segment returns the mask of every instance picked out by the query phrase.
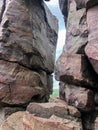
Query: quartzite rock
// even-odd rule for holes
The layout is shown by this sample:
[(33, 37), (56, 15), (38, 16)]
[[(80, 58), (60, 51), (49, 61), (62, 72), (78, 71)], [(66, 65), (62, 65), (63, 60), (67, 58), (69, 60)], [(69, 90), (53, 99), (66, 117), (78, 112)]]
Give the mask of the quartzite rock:
[[(25, 112), (20, 111), (18, 112), (17, 112), (8, 117), (2, 124), (0, 127), (0, 130), (26, 130), (24, 129), (23, 128), (23, 117), (25, 113)], [(27, 128), (27, 130), (28, 130), (28, 129)]]
[(27, 1), (23, 0), (8, 0), (4, 1), (2, 0), (2, 2), (0, 2), (0, 16), (1, 20), (0, 27), (0, 103), (5, 104), (17, 105), (26, 104), (30, 102), (31, 100), (34, 101), (47, 101), (49, 98), (49, 96), (52, 92), (53, 83), (51, 73), (52, 73), (54, 69), (55, 55), (57, 36), (57, 22), (56, 18), (52, 15), (47, 7), (44, 3), (45, 2), (41, 1), (37, 0), (38, 1), (31, 0)]
[(26, 68), (19, 65), (19, 64), (8, 62), (1, 60), (0, 61), (0, 103), (13, 104), (17, 104), (17, 105), (21, 104), (25, 104), (31, 101), (31, 98), (33, 101), (33, 97), (39, 95), (37, 98), (39, 97), (39, 101), (45, 95), (49, 95), (51, 90), (50, 91), (47, 87), (47, 75), (44, 73), (38, 73), (30, 70)]
[(74, 0), (72, 0), (69, 6), (70, 6), (69, 14), (68, 17), (68, 21), (66, 33), (66, 44), (64, 46), (64, 50), (62, 51), (66, 51), (66, 50), (70, 53), (80, 53), (78, 54), (84, 53), (84, 48), (87, 42), (88, 32), (86, 18), (86, 10), (85, 8), (77, 11), (76, 8), (76, 4)]
[(57, 21), (55, 17), (54, 18), (50, 12), (49, 13), (49, 17), (47, 16), (48, 12), (46, 11), (49, 11), (45, 5), (45, 9), (43, 1), (36, 0), (38, 1), (32, 0), (27, 1), (19, 0), (7, 0), (6, 3), (6, 8), (4, 12), (0, 27), (0, 58), (13, 62), (16, 62), (25, 66), (32, 69), (41, 69), (47, 71), (48, 73), (52, 73), (54, 68), (55, 56), (56, 45), (57, 37)]
[(51, 101), (48, 103), (30, 103), (27, 108), (27, 111), (31, 112), (30, 113), (43, 118), (49, 118), (53, 115), (57, 116), (61, 118), (66, 118), (71, 119), (69, 118), (73, 119), (77, 118), (77, 119), (81, 117), (79, 116), (81, 116), (79, 111), (75, 108), (66, 104), (65, 102), (59, 99), (54, 99), (56, 100)]
[(87, 15), (87, 19), (88, 27), (90, 31), (88, 38), (88, 43), (85, 49), (85, 52), (88, 57), (88, 58), (94, 69), (97, 74), (98, 74), (98, 13), (97, 15), (98, 11), (98, 6), (94, 6), (94, 7), (88, 10)]
[[(11, 114), (16, 112), (19, 111), (24, 111), (24, 108), (19, 107), (21, 108), (17, 107), (3, 107), (1, 108), (0, 109), (0, 127), (1, 125), (4, 121), (5, 121), (7, 117), (11, 115)], [(0, 128), (0, 130), (1, 130), (1, 129)]]
[(75, 54), (63, 53), (62, 54), (59, 58), (56, 63), (56, 69), (55, 71), (56, 79), (60, 81), (66, 82), (70, 84), (72, 84), (79, 85), (84, 87), (85, 86), (95, 88), (97, 87), (96, 81), (93, 77), (93, 76), (90, 71), (90, 69), (89, 71), (90, 67), (87, 61), (87, 60), (84, 55)]
[(70, 105), (72, 105), (83, 111), (90, 111), (94, 110), (95, 105), (94, 102), (94, 95), (93, 91), (90, 90), (82, 87), (71, 85), (66, 84), (62, 83), (59, 85), (61, 85), (60, 88), (61, 89), (60, 92), (61, 97), (60, 95), (61, 99), (63, 97), (64, 100)]
[(27, 112), (23, 118), (24, 129), (27, 130), (82, 130), (82, 128), (81, 124), (74, 121), (69, 120), (56, 117), (57, 116), (52, 116), (52, 117), (48, 119), (35, 116), (31, 114), (28, 113)]

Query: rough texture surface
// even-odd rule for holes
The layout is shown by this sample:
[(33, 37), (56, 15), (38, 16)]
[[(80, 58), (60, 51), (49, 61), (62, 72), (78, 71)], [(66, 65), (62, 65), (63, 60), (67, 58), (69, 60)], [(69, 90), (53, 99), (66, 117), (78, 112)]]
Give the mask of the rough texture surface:
[(27, 107), (27, 111), (25, 112), (20, 111), (13, 114), (8, 117), (2, 124), (0, 128), (0, 130), (53, 130), (82, 130), (82, 126), (80, 116), (81, 118), (80, 112), (75, 108), (66, 104), (65, 102), (59, 99), (51, 99), (49, 103), (32, 103)]
[(32, 114), (26, 113), (23, 119), (24, 127), (25, 130), (40, 130), (38, 129), (43, 130), (53, 130), (51, 129), (56, 130), (75, 130), (73, 129), (78, 130), (82, 130), (81, 126), (79, 126), (76, 122), (72, 121), (70, 122), (72, 123), (68, 123), (71, 121), (69, 120), (64, 119), (66, 120), (63, 119), (62, 121), (62, 118), (59, 118), (55, 116), (53, 116), (49, 119), (47, 119), (39, 117), (33, 116)]
[[(98, 130), (98, 0), (59, 0), (61, 10), (64, 16), (65, 18), (67, 15), (67, 24), (66, 39), (66, 43), (65, 43), (63, 51), (56, 63), (55, 75), (56, 79), (60, 81), (59, 85), (60, 85), (59, 93), (59, 97), (64, 100), (69, 104), (74, 106), (80, 110), (83, 128), (83, 130)], [(67, 10), (68, 14), (64, 13), (63, 12)], [(68, 3), (67, 8), (66, 8), (65, 3)]]
[(59, 99), (54, 99), (56, 100), (50, 100), (50, 102), (48, 103), (30, 103), (27, 108), (27, 112), (28, 110), (31, 114), (35, 114), (37, 116), (45, 118), (49, 118), (53, 115), (57, 116), (61, 118), (69, 118), (67, 119), (73, 118), (77, 118), (81, 117), (80, 113), (76, 108), (69, 106), (63, 101)]
[(94, 110), (95, 105), (94, 102), (94, 95), (93, 91), (90, 90), (79, 86), (77, 87), (73, 85), (64, 84), (62, 81), (60, 84), (60, 97), (66, 101), (67, 103), (76, 107), (80, 110), (87, 112)]
[[(80, 85), (84, 86), (95, 87), (97, 86), (97, 80), (94, 79), (96, 78), (93, 78), (93, 76), (89, 69), (90, 67), (87, 60), (86, 61), (86, 57), (84, 55), (74, 54), (67, 53), (63, 53), (60, 57), (56, 63), (56, 68), (55, 73), (57, 81), (58, 80), (62, 80), (60, 81), (66, 82), (70, 84)], [(96, 85), (95, 83), (96, 82)]]
[(90, 32), (88, 38), (88, 43), (85, 49), (85, 52), (89, 59), (91, 64), (92, 64), (93, 67), (96, 73), (98, 74), (98, 14), (97, 16), (98, 9), (98, 5), (96, 6), (95, 6), (88, 10), (87, 15), (87, 20), (89, 32)]
[[(34, 68), (38, 69), (40, 68), (47, 71), (48, 72), (53, 72), (53, 69), (55, 57), (56, 41), (57, 36), (56, 31), (57, 33), (57, 26), (54, 28), (51, 21), (49, 22), (48, 23), (47, 11), (49, 11), (44, 9), (44, 5), (41, 4), (41, 2), (30, 1), (26, 2), (21, 0), (13, 1), (15, 0), (8, 1), (10, 0), (6, 1), (6, 9), (3, 15), (3, 17), (0, 28), (0, 39), (1, 43), (0, 51), (0, 55), (2, 59), (7, 60), (12, 62), (16, 62), (20, 64), (29, 68)], [(55, 24), (57, 25), (56, 19), (53, 17), (52, 16), (52, 20), (55, 20)]]
[(51, 13), (43, 1), (38, 1), (31, 0), (27, 1), (23, 0), (1, 0), (0, 3), (0, 96), (0, 104), (18, 105), (27, 104), (31, 101), (48, 101), (50, 95), (52, 91), (52, 75), (51, 75), (54, 69), (55, 55), (57, 37), (57, 33), (58, 29), (57, 20)]
[(25, 112), (18, 111), (20, 112), (17, 112), (8, 117), (7, 120), (5, 120), (1, 126), (0, 130), (24, 130), (23, 127), (23, 117), (25, 113)]

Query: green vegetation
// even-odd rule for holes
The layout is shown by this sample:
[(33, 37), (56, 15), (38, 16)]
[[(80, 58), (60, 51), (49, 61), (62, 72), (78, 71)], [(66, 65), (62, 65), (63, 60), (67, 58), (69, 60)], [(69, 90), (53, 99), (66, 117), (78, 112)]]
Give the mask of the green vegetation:
[(58, 97), (59, 95), (59, 89), (54, 89), (52, 94), (51, 97)]

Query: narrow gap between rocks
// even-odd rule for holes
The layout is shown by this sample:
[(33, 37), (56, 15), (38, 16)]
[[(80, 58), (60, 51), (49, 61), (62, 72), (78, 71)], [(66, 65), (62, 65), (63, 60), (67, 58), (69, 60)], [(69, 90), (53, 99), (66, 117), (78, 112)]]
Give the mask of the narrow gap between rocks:
[[(56, 17), (58, 20), (59, 29), (58, 32), (58, 39), (57, 43), (56, 56), (56, 60), (57, 60), (62, 52), (64, 44), (65, 44), (66, 35), (66, 31), (65, 26), (64, 18), (59, 7), (59, 2), (60, 1), (56, 0), (51, 1), (53, 0), (46, 2), (45, 2), (50, 10), (55, 17), (56, 15)], [(55, 77), (53, 73), (53, 92), (52, 96), (55, 97), (59, 95), (59, 82), (55, 80)]]

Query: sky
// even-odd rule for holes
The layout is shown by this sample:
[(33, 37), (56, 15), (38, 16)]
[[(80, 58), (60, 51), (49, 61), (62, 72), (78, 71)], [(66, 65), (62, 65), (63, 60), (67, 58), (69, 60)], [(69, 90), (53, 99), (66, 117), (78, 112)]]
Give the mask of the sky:
[[(61, 12), (59, 7), (59, 3), (58, 0), (50, 0), (49, 2), (45, 2), (52, 13), (54, 15), (57, 17), (59, 24), (58, 40), (57, 42), (56, 57), (56, 61), (62, 52), (63, 47), (65, 43), (65, 38), (66, 34), (65, 25), (62, 13)], [(59, 88), (58, 82), (54, 79), (53, 78), (54, 82), (54, 86), (53, 84), (55, 90), (56, 87), (56, 89)]]

